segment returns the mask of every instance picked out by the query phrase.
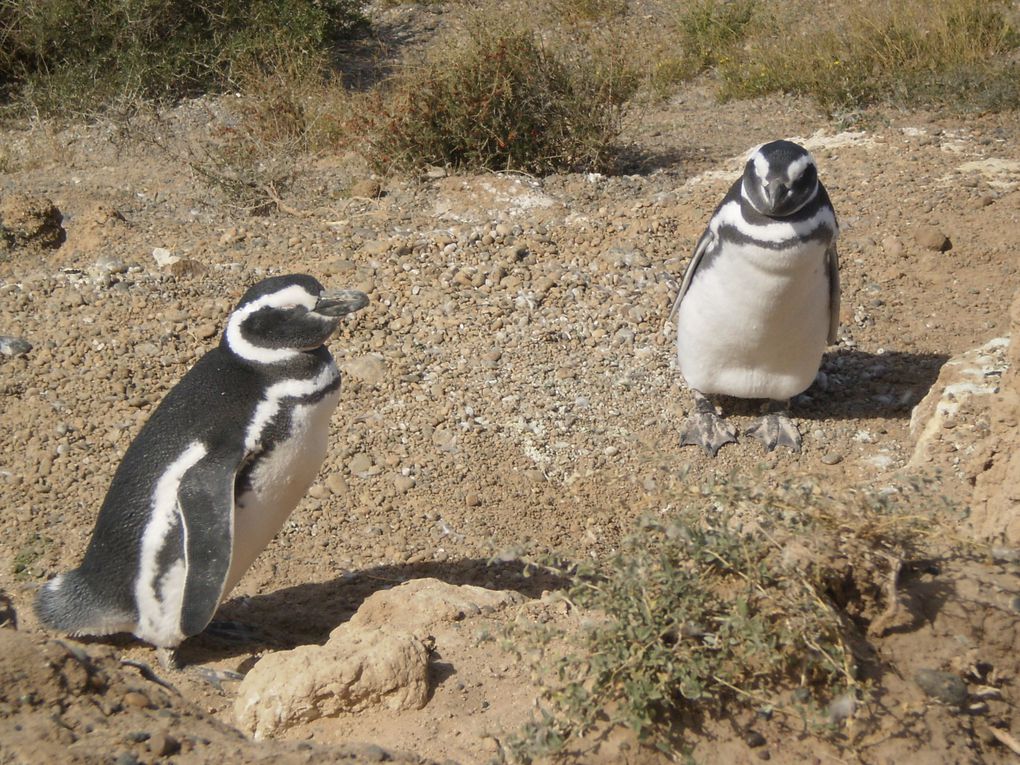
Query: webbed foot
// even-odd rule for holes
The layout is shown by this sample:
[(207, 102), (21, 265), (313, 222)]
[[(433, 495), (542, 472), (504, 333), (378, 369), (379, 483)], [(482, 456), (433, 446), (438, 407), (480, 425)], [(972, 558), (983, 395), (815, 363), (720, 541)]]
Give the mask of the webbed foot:
[(746, 430), (745, 434), (759, 441), (764, 445), (766, 452), (770, 452), (779, 446), (785, 446), (798, 453), (801, 451), (802, 437), (797, 427), (786, 413), (773, 413), (766, 415), (756, 424)]
[(737, 429), (716, 413), (713, 405), (701, 394), (695, 391), (694, 396), (695, 410), (689, 414), (681, 428), (680, 435), (680, 446), (693, 445), (702, 447), (709, 456), (715, 457), (718, 451), (724, 444), (737, 442)]

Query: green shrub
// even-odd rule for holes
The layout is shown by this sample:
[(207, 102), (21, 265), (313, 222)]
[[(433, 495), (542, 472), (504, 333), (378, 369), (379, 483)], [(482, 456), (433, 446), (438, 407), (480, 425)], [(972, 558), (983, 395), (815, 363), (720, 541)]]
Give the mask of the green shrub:
[(544, 680), (540, 714), (511, 744), (511, 749), (523, 762), (558, 751), (583, 752), (586, 736), (620, 724), (632, 729), (643, 743), (673, 754), (682, 750), (684, 730), (703, 716), (723, 713), (732, 720), (740, 709), (789, 715), (817, 734), (824, 734), (833, 724), (824, 707), (837, 698), (851, 708), (864, 691), (849, 644), (858, 623), (897, 603), (887, 589), (892, 571), (921, 545), (923, 521), (893, 504), (904, 495), (855, 495), (831, 498), (809, 485), (792, 485), (769, 491), (720, 482), (691, 492), (680, 510), (648, 518), (605, 561), (581, 563), (573, 572), (564, 600), (580, 612), (574, 626), (521, 624), (512, 628), (508, 644)]
[(594, 37), (586, 37), (583, 44), (555, 47), (531, 31), (502, 18), (476, 19), (466, 32), (433, 45), (434, 55), (417, 66), (406, 65), (371, 115), (372, 153), (377, 166), (417, 167), (435, 165), (467, 169), (513, 170), (538, 173), (569, 169), (593, 169), (605, 166), (611, 157), (612, 142), (620, 131), (628, 97), (634, 92), (638, 80), (612, 45)]
[(114, 100), (137, 97), (171, 100), (231, 85), (242, 73), (283, 59), (319, 61), (317, 57), (332, 40), (347, 34), (361, 21), (361, 0), (252, 0), (211, 0), (202, 4), (185, 0), (0, 0), (0, 100), (9, 103), (17, 98), (46, 113), (64, 113), (95, 109)]
[(804, 11), (803, 5), (782, 14), (774, 4), (772, 17), (759, 19), (763, 27), (749, 41), (745, 49), (722, 65), (723, 97), (747, 97), (778, 91), (809, 95), (831, 110), (847, 110), (886, 100), (909, 106), (943, 104), (958, 108), (1010, 109), (1020, 105), (1020, 69), (1007, 58), (1020, 44), (1020, 38), (1010, 19), (1009, 0), (946, 0), (934, 4), (923, 0), (859, 0), (837, 15), (820, 19), (812, 16), (806, 24), (796, 16)]

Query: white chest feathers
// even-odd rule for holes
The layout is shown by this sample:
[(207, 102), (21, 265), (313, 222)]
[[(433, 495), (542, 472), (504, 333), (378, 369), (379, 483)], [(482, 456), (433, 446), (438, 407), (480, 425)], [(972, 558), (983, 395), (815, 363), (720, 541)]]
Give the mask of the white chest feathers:
[(816, 375), (826, 344), (829, 322), (829, 280), (826, 267), (827, 242), (810, 240), (780, 249), (761, 247), (752, 242), (725, 242), (724, 251), (712, 254), (700, 265), (680, 306), (678, 316), (678, 360), (681, 371), (690, 386), (701, 393), (784, 400), (805, 391)]
[(230, 568), (222, 597), (227, 595), (278, 531), (314, 481), (327, 451), (330, 418), (338, 403), (341, 392), (337, 389), (310, 403), (282, 404), (290, 407), (290, 426), (286, 437), (275, 443), (269, 451), (258, 456), (249, 478), (249, 486), (235, 498), (234, 517), (234, 539)]

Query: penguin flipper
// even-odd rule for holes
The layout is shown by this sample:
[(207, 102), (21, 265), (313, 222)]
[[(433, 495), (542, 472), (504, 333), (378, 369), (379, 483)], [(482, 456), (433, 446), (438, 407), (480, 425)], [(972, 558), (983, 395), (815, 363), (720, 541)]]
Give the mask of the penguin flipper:
[(186, 554), (188, 562), (180, 621), (181, 629), (185, 636), (195, 635), (203, 631), (212, 618), (220, 602), (231, 562), (234, 530), (234, 494), (235, 478), (243, 455), (212, 452), (190, 469), (183, 478), (178, 490), (178, 499), (186, 534)]
[(830, 345), (837, 343), (840, 312), (840, 283), (838, 255), (834, 241), (826, 251), (826, 269), (829, 286), (829, 324), (827, 340)]
[(702, 234), (697, 243), (693, 255), (686, 268), (683, 276), (681, 285), (670, 312), (669, 321), (673, 320), (700, 264), (705, 253), (716, 239), (715, 235), (709, 227)]

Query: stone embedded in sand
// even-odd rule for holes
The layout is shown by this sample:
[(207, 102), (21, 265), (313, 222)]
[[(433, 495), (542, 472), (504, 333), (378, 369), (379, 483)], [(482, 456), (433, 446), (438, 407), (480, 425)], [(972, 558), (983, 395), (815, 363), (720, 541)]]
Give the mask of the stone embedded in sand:
[(939, 252), (946, 252), (952, 248), (952, 244), (949, 238), (939, 229), (933, 226), (923, 226), (915, 231), (915, 239), (921, 246), (928, 250)]
[(1013, 547), (1020, 547), (1020, 481), (1016, 481), (1020, 473), (1020, 398), (1020, 293), (1016, 294), (1010, 310), (1012, 340), (1005, 352), (1005, 362), (1009, 367), (1003, 372), (997, 393), (988, 399), (990, 429), (987, 437), (976, 445), (970, 463), (974, 480), (974, 489), (971, 499), (971, 526), (976, 536), (1001, 542)]
[(913, 468), (930, 461), (933, 453), (943, 441), (953, 441), (958, 451), (967, 454), (967, 445), (960, 440), (965, 437), (956, 427), (957, 416), (963, 406), (976, 397), (989, 397), (998, 392), (1002, 374), (1007, 366), (1005, 354), (1010, 339), (1004, 337), (991, 340), (983, 345), (952, 358), (944, 364), (935, 383), (911, 413), (910, 431), (916, 440), (913, 454), (908, 464)]
[(306, 646), (265, 656), (251, 670), (240, 685), (235, 703), (235, 717), (240, 728), (261, 739), (310, 720), (381, 706), (392, 711), (423, 708), (428, 699), (428, 672), (429, 650), (426, 644), (430, 629), (440, 622), (455, 622), (524, 601), (523, 596), (514, 592), (488, 590), (480, 587), (451, 585), (432, 578), (411, 581), (368, 597), (349, 621), (335, 629), (324, 646)]
[(423, 708), (428, 698), (428, 649), (421, 640), (404, 631), (375, 629), (360, 630), (345, 624), (335, 629), (325, 646), (302, 646), (297, 649), (270, 654), (259, 661), (241, 683), (235, 703), (235, 715), (238, 725), (258, 740), (301, 723), (346, 712), (357, 712), (378, 705), (394, 711)]
[(354, 379), (373, 385), (380, 383), (386, 375), (387, 367), (383, 357), (378, 354), (371, 353), (342, 363), (342, 371)]

